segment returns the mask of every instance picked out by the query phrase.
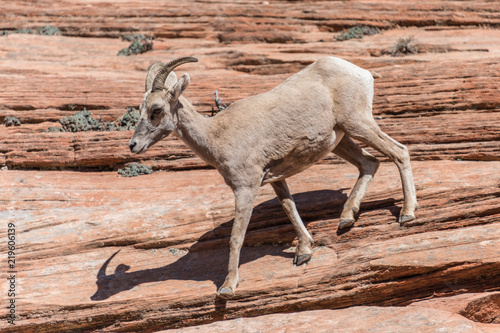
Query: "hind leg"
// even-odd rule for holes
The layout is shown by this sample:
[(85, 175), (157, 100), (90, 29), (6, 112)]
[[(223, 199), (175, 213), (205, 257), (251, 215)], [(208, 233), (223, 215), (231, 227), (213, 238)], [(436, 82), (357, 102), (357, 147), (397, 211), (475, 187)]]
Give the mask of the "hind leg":
[(313, 240), (304, 225), (299, 215), (292, 197), (290, 194), (288, 187), (284, 179), (282, 180), (271, 183), (272, 186), (285, 212), (289, 218), (298, 236), (298, 244), (293, 264), (300, 265), (307, 262), (311, 259)]
[(418, 207), (415, 189), (408, 150), (405, 146), (396, 141), (383, 132), (381, 130), (370, 114), (369, 118), (363, 122), (350, 123), (345, 126), (345, 130), (348, 135), (356, 139), (377, 150), (392, 160), (398, 166), (402, 184), (404, 197), (404, 201), (399, 220), (400, 224), (415, 219), (415, 211)]
[(357, 167), (360, 173), (358, 178), (346, 202), (342, 211), (338, 228), (339, 230), (345, 228), (351, 227), (354, 223), (354, 216), (359, 210), (360, 204), (364, 196), (370, 182), (377, 170), (380, 163), (376, 158), (353, 142), (346, 134), (332, 152)]

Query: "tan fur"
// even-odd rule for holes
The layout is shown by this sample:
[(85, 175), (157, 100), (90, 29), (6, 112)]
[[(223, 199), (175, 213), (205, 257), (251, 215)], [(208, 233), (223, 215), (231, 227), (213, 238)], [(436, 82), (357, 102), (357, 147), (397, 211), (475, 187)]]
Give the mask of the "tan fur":
[(235, 193), (235, 217), (230, 244), (230, 257), (227, 277), (225, 282), (218, 292), (218, 296), (229, 297), (233, 295), (238, 283), (239, 255), (251, 214), (254, 199), (260, 186), (270, 182), (298, 234), (299, 240), (294, 263), (302, 264), (311, 258), (313, 240), (303, 225), (287, 186), (285, 179), (306, 169), (332, 151), (359, 168), (360, 175), (342, 211), (339, 229), (352, 226), (361, 201), (368, 185), (379, 165), (377, 159), (356, 145), (350, 138), (355, 138), (385, 154), (397, 164), (402, 179), (404, 202), (400, 217), (401, 223), (413, 219), (417, 204), (408, 151), (406, 147), (396, 142), (381, 131), (372, 116), (373, 80), (377, 75), (338, 58), (328, 57), (319, 60), (289, 78), (269, 92), (239, 100), (212, 118), (206, 118), (197, 113), (189, 102), (181, 95), (189, 83), (189, 76), (185, 73), (178, 82), (169, 76), (165, 89), (154, 93), (146, 92), (141, 108), (141, 121), (129, 143), (132, 152), (141, 153), (162, 138), (172, 133), (183, 141), (200, 157), (218, 170)]

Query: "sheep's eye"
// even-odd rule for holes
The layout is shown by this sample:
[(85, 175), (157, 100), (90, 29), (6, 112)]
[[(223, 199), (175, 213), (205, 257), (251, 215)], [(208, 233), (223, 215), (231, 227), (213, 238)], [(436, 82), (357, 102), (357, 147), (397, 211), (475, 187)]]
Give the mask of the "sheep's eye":
[(154, 114), (159, 114), (161, 113), (163, 109), (160, 107), (155, 107), (155, 109), (154, 107), (152, 111), (153, 113)]

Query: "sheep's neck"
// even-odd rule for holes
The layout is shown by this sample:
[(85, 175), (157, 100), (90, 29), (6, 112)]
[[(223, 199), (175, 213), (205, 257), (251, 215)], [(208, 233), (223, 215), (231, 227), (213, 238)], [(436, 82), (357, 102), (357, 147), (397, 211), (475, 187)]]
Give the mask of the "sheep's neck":
[(209, 119), (199, 114), (187, 100), (181, 98), (179, 101), (179, 106), (177, 114), (178, 118), (177, 121), (176, 136), (180, 139), (208, 164), (213, 165), (213, 160), (212, 147), (210, 143), (208, 131), (209, 131)]

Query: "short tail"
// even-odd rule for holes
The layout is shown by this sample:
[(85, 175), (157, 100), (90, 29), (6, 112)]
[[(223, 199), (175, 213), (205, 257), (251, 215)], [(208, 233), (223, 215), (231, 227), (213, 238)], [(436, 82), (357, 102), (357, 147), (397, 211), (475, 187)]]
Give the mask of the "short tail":
[(383, 77), (378, 73), (373, 71), (370, 71), (370, 72), (375, 80), (376, 79)]

